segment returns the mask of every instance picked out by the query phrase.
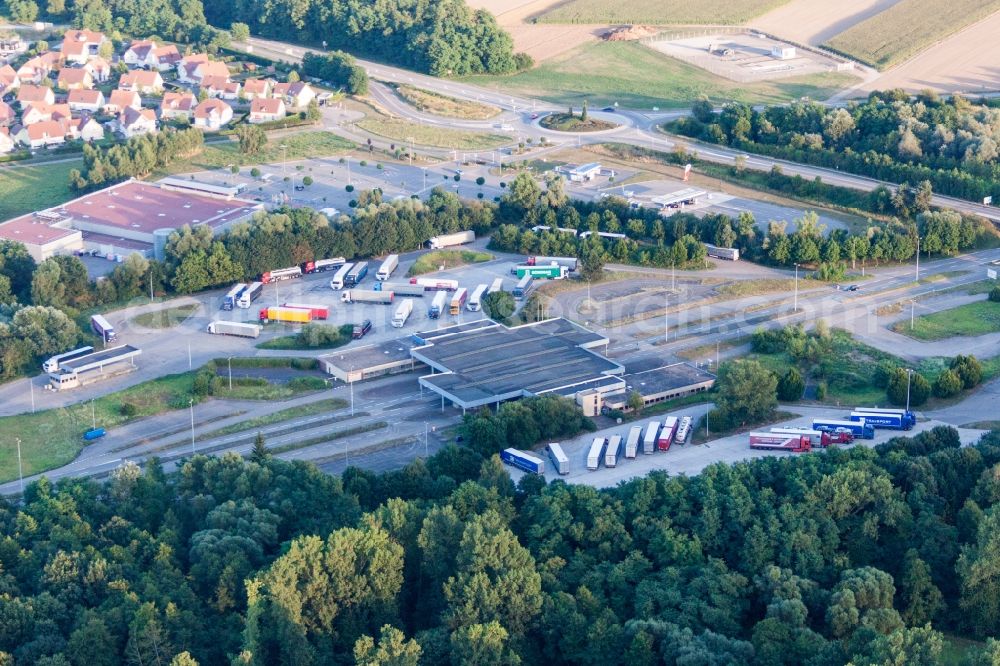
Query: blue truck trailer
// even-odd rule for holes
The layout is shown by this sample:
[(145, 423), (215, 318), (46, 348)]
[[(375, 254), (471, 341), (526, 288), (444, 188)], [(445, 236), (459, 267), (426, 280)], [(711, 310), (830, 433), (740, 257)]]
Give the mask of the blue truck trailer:
[(834, 432), (841, 428), (848, 430), (852, 433), (855, 439), (874, 439), (874, 427), (863, 420), (819, 419), (813, 419), (812, 424), (812, 429), (821, 431)]
[(871, 425), (876, 428), (881, 428), (905, 430), (910, 430), (916, 423), (916, 416), (914, 412), (903, 409), (885, 408), (867, 408), (857, 407), (851, 413), (851, 420), (863, 418)]
[(504, 463), (530, 473), (540, 474), (544, 474), (545, 465), (544, 460), (533, 455), (512, 448), (508, 448), (500, 452), (501, 459)]

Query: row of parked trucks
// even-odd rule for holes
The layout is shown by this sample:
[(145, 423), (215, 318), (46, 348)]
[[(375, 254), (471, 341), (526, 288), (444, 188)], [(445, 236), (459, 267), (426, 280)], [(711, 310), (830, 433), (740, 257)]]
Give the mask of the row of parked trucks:
[(883, 408), (863, 408), (859, 407), (851, 411), (847, 419), (837, 419), (819, 418), (813, 419), (811, 428), (771, 428), (769, 432), (749, 432), (750, 447), (754, 449), (788, 451), (797, 453), (808, 452), (815, 448), (824, 448), (832, 444), (843, 444), (850, 443), (857, 439), (874, 439), (876, 429), (910, 430), (916, 424), (916, 415), (911, 411), (905, 409)]

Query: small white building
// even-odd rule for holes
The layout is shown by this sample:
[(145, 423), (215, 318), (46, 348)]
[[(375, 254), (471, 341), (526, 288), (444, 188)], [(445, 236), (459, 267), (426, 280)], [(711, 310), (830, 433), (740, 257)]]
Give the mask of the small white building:
[(776, 44), (771, 47), (771, 57), (780, 60), (787, 60), (797, 58), (797, 52), (795, 47), (786, 45)]
[(568, 179), (572, 182), (585, 182), (590, 181), (599, 176), (602, 168), (600, 163), (587, 163), (572, 168), (566, 171)]

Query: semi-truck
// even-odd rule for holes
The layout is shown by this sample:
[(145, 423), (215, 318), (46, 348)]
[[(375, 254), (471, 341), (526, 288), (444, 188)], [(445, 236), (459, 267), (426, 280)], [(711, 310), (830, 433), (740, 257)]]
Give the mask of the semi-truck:
[(604, 450), (606, 442), (605, 438), (601, 437), (597, 437), (593, 439), (592, 444), (588, 452), (587, 461), (587, 469), (591, 471), (597, 470), (600, 466), (601, 460), (604, 454)]
[(265, 272), (261, 275), (260, 282), (266, 284), (286, 280), (300, 278), (303, 273), (301, 266), (294, 266)]
[(858, 414), (860, 418), (866, 418), (866, 422), (876, 428), (883, 428), (909, 430), (916, 424), (916, 416), (914, 412), (903, 409), (885, 408), (870, 408), (858, 407), (851, 412), (851, 420), (857, 420), (854, 414)]
[(625, 445), (625, 458), (630, 459), (636, 458), (639, 444), (642, 437), (642, 426), (634, 426), (630, 428)]
[(537, 279), (564, 279), (568, 273), (568, 269), (564, 266), (557, 265), (537, 266), (518, 265), (513, 268), (511, 273), (519, 278), (529, 275)]
[(223, 298), (221, 305), (222, 310), (230, 311), (233, 310), (240, 295), (247, 285), (244, 283), (239, 283), (232, 287)]
[(466, 306), (469, 311), (480, 311), (482, 306), (482, 300), (489, 285), (484, 284), (480, 284), (472, 291), (467, 303)]
[(435, 319), (439, 318), (443, 311), (447, 298), (447, 292), (443, 291), (439, 291), (435, 296), (428, 311), (428, 318)]
[(70, 389), (89, 384), (99, 380), (116, 376), (135, 370), (134, 358), (142, 353), (140, 349), (127, 345), (115, 347), (93, 352), (85, 356), (61, 363), (58, 372), (49, 373), (49, 383), (46, 387), (57, 391)]
[(386, 281), (397, 267), (399, 262), (399, 258), (397, 254), (391, 254), (382, 262), (376, 274), (376, 279), (379, 281)]
[(394, 298), (394, 292), (390, 291), (382, 291), (355, 289), (344, 290), (341, 297), (341, 301), (347, 303), (364, 303), (383, 304), (387, 305), (392, 303)]
[(661, 451), (668, 451), (673, 441), (677, 431), (678, 421), (677, 417), (669, 416), (664, 421), (663, 427), (660, 430), (657, 440), (657, 448)]
[(690, 416), (684, 416), (679, 419), (676, 433), (674, 439), (675, 442), (681, 445), (685, 445), (692, 434), (692, 427), (693, 421)]
[(610, 468), (616, 467), (618, 459), (621, 454), (622, 444), (622, 439), (621, 435), (615, 434), (608, 439), (608, 445), (605, 451), (604, 459), (605, 463), (605, 467)]
[(508, 449), (502, 450), (500, 455), (502, 462), (529, 473), (540, 474), (544, 474), (544, 460), (528, 453), (511, 448)]
[(474, 242), (476, 238), (474, 231), (470, 230), (451, 234), (436, 236), (429, 239), (424, 245), (429, 249), (440, 249)]
[(320, 272), (325, 272), (331, 270), (335, 270), (346, 263), (345, 257), (334, 257), (336, 258), (323, 259), (304, 262), (301, 266), (303, 273), (310, 274)]
[(450, 314), (454, 316), (459, 315), (468, 297), (468, 290), (463, 287), (457, 290), (451, 298), (449, 310)]
[(392, 291), (398, 297), (406, 296), (413, 297), (423, 297), (425, 290), (424, 286), (407, 283), (400, 283), (376, 282), (373, 286), (373, 290), (378, 291)]
[(739, 250), (736, 248), (725, 248), (705, 243), (705, 245), (707, 256), (726, 260), (735, 261), (739, 261)]
[(657, 421), (652, 421), (647, 424), (643, 439), (643, 454), (652, 454), (656, 448), (659, 429), (661, 424)]
[(525, 260), (525, 265), (530, 266), (549, 266), (553, 265), (564, 266), (568, 271), (573, 272), (577, 270), (578, 266), (578, 259), (575, 257), (561, 257), (539, 256), (530, 256)]
[(404, 326), (413, 309), (413, 305), (414, 301), (411, 299), (404, 299), (399, 305), (394, 313), (391, 323), (393, 327), (400, 328)]
[(532, 289), (533, 283), (533, 277), (530, 275), (523, 275), (513, 290), (512, 294), (516, 300), (522, 300), (526, 298)]
[(309, 323), (312, 319), (312, 315), (311, 310), (279, 306), (264, 308), (259, 311), (259, 321), (264, 324), (272, 322), (295, 323)]
[(810, 451), (811, 447), (809, 437), (805, 435), (784, 434), (756, 432), (749, 433), (750, 449), (788, 451), (797, 453)]
[(854, 439), (874, 439), (874, 427), (864, 421), (855, 421), (839, 419), (813, 419), (811, 427), (815, 430), (821, 430), (829, 432), (835, 432), (839, 430), (846, 430), (850, 432)]
[(344, 287), (353, 287), (361, 283), (365, 276), (367, 275), (369, 266), (367, 262), (357, 262), (351, 269), (344, 278)]
[(208, 324), (207, 329), (207, 333), (218, 335), (228, 335), (241, 337), (254, 338), (259, 337), (262, 328), (259, 324), (227, 321), (213, 321)]
[(549, 443), (547, 447), (548, 454), (553, 463), (556, 472), (561, 475), (568, 475), (570, 472), (570, 464), (569, 459), (559, 443)]
[(454, 291), (458, 289), (458, 284), (457, 280), (437, 278), (410, 278), (410, 284), (422, 286), (426, 291)]
[(330, 282), (330, 286), (332, 289), (339, 290), (344, 288), (347, 275), (352, 269), (354, 265), (351, 263), (346, 263), (338, 268)]
[(772, 427), (769, 432), (773, 433), (787, 435), (796, 435), (809, 437), (811, 447), (816, 448), (820, 447), (825, 448), (833, 442), (830, 433), (823, 431), (807, 428), (790, 428)]
[(259, 298), (263, 290), (263, 284), (260, 282), (253, 282), (242, 291), (237, 300), (237, 307), (244, 309), (249, 309), (253, 303), (255, 301)]
[(307, 309), (311, 311), (313, 319), (323, 320), (327, 320), (329, 316), (329, 307), (315, 304), (311, 304), (289, 303), (287, 302), (283, 304), (286, 307), (302, 309)]
[(54, 356), (46, 360), (43, 364), (43, 370), (48, 373), (56, 372), (60, 369), (61, 365), (86, 356), (92, 354), (95, 349), (91, 346), (85, 346), (80, 348)]
[(91, 326), (94, 333), (101, 337), (103, 342), (106, 344), (117, 340), (117, 335), (114, 328), (106, 318), (98, 314), (91, 317)]
[(503, 281), (501, 277), (494, 279), (489, 288), (487, 293), (494, 293), (499, 292), (503, 290)]

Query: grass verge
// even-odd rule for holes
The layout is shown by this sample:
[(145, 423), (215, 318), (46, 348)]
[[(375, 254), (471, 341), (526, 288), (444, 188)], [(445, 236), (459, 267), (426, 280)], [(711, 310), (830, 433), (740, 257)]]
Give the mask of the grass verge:
[(48, 208), (67, 201), (76, 195), (69, 186), (69, 172), (73, 169), (82, 169), (82, 159), (70, 159), (64, 162), (50, 163), (37, 166), (9, 167), (0, 170), (0, 220), (5, 220), (11, 217)]
[(944, 339), (955, 336), (973, 337), (991, 333), (1000, 332), (1000, 304), (989, 301), (978, 301), (914, 318), (912, 331), (909, 320), (897, 322), (890, 328), (896, 332), (918, 340), (931, 341)]
[[(724, 284), (717, 287), (715, 291), (720, 295), (731, 298), (745, 297), (778, 292), (792, 292), (795, 287), (795, 280), (782, 278), (761, 278), (738, 281)], [(808, 289), (810, 284), (806, 283), (803, 289)]]
[(388, 427), (388, 423), (384, 421), (379, 421), (362, 425), (351, 428), (338, 431), (300, 441), (269, 448), (272, 454), (277, 454), (300, 449), (338, 439), (381, 429)]
[(693, 428), (690, 443), (696, 445), (737, 434), (755, 431), (775, 423), (797, 418), (798, 414), (780, 410), (776, 410), (771, 417), (755, 423), (741, 425), (737, 427), (723, 430), (713, 430), (711, 422), (709, 422), (706, 436), (705, 422), (708, 416), (702, 417)]
[(500, 108), (472, 101), (459, 99), (409, 85), (400, 85), (395, 87), (397, 94), (420, 111), (436, 115), (465, 119), (482, 120), (492, 118), (500, 113)]
[(446, 269), (451, 269), (474, 263), (480, 263), (492, 260), (494, 255), (485, 252), (466, 250), (439, 250), (426, 253), (418, 258), (411, 266), (407, 274), (409, 276), (421, 275), (439, 270), (442, 266)]
[(570, 2), (558, 3), (555, 8), (543, 14), (538, 20), (544, 23), (569, 23), (681, 25), (685, 24), (732, 25), (740, 24), (788, 3), (789, 0), (621, 0), (611, 3), (601, 0), (571, 0)]
[(945, 4), (937, 0), (901, 0), (894, 5), (838, 34), (828, 41), (825, 46), (880, 69), (887, 69), (919, 53), (931, 45), (990, 15), (1000, 9), (1000, 0), (953, 0)]
[(681, 358), (692, 361), (696, 360), (700, 361), (710, 358), (714, 358), (717, 351), (720, 353), (742, 346), (750, 342), (749, 336), (741, 336), (737, 338), (721, 341), (718, 345), (712, 344), (707, 344), (678, 351), (675, 355)]
[(979, 421), (965, 424), (961, 427), (973, 429), (994, 430), (1000, 430), (1000, 421), (996, 420), (987, 420), (985, 421)]
[(584, 119), (578, 115), (566, 113), (554, 113), (544, 117), (540, 122), (541, 126), (547, 129), (566, 132), (592, 132), (608, 130), (617, 127), (616, 124), (591, 117)]
[(446, 127), (425, 125), (396, 118), (381, 116), (370, 116), (356, 122), (357, 127), (378, 136), (408, 144), (411, 138), (416, 145), (465, 150), (487, 150), (511, 143), (512, 138), (507, 135), (452, 129)]
[[(308, 334), (301, 333), (274, 338), (256, 345), (257, 348), (267, 350), (320, 350), (337, 348), (350, 342), (354, 325), (346, 324), (338, 327), (339, 338), (333, 339), (323, 336), (312, 340)], [(314, 326), (324, 326), (319, 323)]]
[(182, 323), (192, 315), (198, 308), (198, 304), (187, 304), (179, 306), (173, 307), (141, 314), (132, 318), (132, 322), (137, 325), (147, 328), (154, 329), (160, 329), (171, 328)]
[(462, 79), (471, 83), (547, 100), (562, 105), (580, 105), (587, 99), (591, 108), (597, 108), (617, 102), (627, 108), (688, 108), (702, 94), (718, 104), (730, 101), (758, 104), (780, 103), (806, 96), (817, 100), (825, 99), (858, 79), (850, 74), (826, 73), (751, 84), (739, 84), (662, 54), (636, 42), (592, 42), (547, 60), (530, 70), (511, 76), (473, 76)]
[(310, 130), (287, 134), (270, 139), (259, 153), (252, 155), (241, 154), (237, 140), (207, 144), (201, 153), (188, 159), (173, 161), (164, 172), (155, 173), (152, 177), (224, 167), (230, 165), (242, 166), (274, 163), (281, 161), (322, 157), (345, 152), (353, 148), (353, 143), (330, 132)]
[(274, 384), (263, 378), (244, 377), (233, 378), (231, 390), (227, 382), (219, 382), (212, 395), (217, 398), (223, 399), (242, 400), (272, 401), (288, 399), (306, 393), (318, 391), (327, 388), (327, 384), (322, 378), (313, 376), (295, 377), (286, 383)]

